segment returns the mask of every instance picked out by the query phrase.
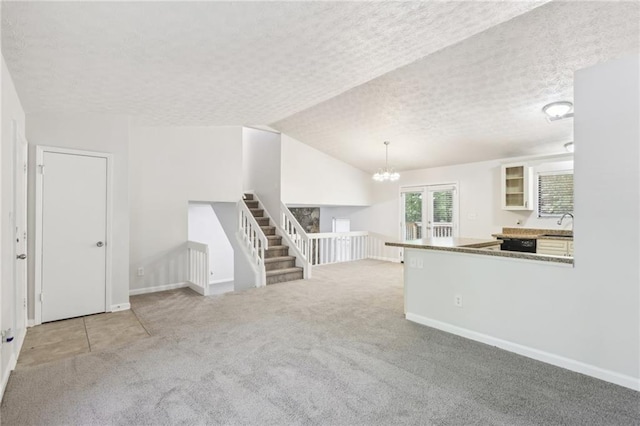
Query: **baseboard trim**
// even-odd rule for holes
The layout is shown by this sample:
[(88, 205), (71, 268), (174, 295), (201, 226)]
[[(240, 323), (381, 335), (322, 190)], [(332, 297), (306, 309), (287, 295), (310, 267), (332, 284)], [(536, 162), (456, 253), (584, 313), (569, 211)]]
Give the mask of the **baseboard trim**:
[(129, 295), (131, 296), (144, 294), (158, 292), (187, 287), (189, 285), (185, 282), (180, 282), (182, 283), (178, 283), (163, 285), (161, 286), (149, 287), (138, 289), (133, 289), (129, 291)]
[(633, 390), (640, 391), (640, 379), (595, 366), (540, 350), (501, 339), (433, 319), (410, 313), (405, 314), (406, 319), (413, 322), (493, 346), (524, 356), (559, 367), (619, 385)]
[(111, 305), (111, 309), (110, 312), (115, 312), (129, 310), (130, 308), (130, 303), (120, 303), (122, 304)]
[(30, 318), (27, 322), (27, 326), (28, 328), (33, 327), (36, 325), (35, 322), (35, 320), (31, 319)]
[(15, 354), (11, 354), (9, 361), (5, 369), (2, 373), (2, 381), (0, 391), (0, 401), (2, 400), (4, 393), (6, 389), (11, 371), (15, 369), (17, 362), (17, 358), (16, 360)]
[(208, 296), (209, 294), (209, 287), (204, 288), (190, 282), (187, 282), (186, 285), (188, 287), (199, 294), (203, 296)]
[(16, 346), (17, 346), (14, 352), (16, 359), (16, 364), (18, 359), (18, 358), (25, 340), (27, 332), (27, 328), (25, 327), (20, 333), (18, 337), (16, 342)]
[(396, 263), (400, 263), (401, 262), (399, 258), (384, 257), (378, 256), (369, 256), (369, 259), (385, 261)]
[(234, 281), (234, 279), (217, 279), (219, 280), (214, 280), (210, 282), (210, 285), (213, 285), (227, 283), (233, 283)]

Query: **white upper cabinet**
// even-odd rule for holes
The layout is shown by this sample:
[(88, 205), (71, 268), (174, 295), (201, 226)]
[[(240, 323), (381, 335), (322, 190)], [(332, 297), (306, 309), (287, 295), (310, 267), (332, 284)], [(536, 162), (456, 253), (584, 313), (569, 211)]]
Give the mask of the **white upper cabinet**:
[(532, 188), (533, 176), (531, 167), (523, 163), (517, 163), (515, 164), (507, 164), (502, 166), (501, 181), (502, 188), (501, 195), (501, 200), (502, 208), (506, 210), (533, 210), (533, 193)]

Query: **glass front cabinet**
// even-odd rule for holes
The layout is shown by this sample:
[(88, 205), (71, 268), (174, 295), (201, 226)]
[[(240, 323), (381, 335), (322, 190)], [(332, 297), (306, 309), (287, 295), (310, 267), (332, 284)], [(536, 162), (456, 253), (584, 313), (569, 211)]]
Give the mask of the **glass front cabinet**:
[(509, 164), (502, 165), (501, 182), (502, 186), (501, 197), (502, 209), (507, 210), (533, 210), (533, 196), (532, 185), (533, 181), (532, 168), (523, 163)]

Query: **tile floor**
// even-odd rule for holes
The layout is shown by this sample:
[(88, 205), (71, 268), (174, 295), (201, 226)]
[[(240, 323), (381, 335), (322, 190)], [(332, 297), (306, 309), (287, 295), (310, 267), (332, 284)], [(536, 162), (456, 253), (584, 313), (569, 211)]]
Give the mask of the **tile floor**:
[(110, 347), (118, 346), (136, 340), (148, 337), (149, 333), (140, 322), (132, 310), (118, 312), (99, 314), (48, 323), (29, 328), (17, 364), (17, 368), (37, 365), (77, 355)]

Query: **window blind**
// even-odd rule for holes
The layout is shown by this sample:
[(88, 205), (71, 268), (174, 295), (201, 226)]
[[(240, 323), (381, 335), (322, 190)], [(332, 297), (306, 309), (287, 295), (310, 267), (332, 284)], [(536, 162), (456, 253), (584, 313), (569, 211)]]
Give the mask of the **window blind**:
[(447, 191), (441, 191), (433, 192), (433, 218), (435, 223), (449, 223), (453, 222), (453, 193), (452, 189)]
[(544, 174), (542, 173), (538, 175), (538, 217), (559, 216), (565, 213), (573, 213), (574, 205), (573, 172), (567, 171), (565, 172), (560, 172)]

